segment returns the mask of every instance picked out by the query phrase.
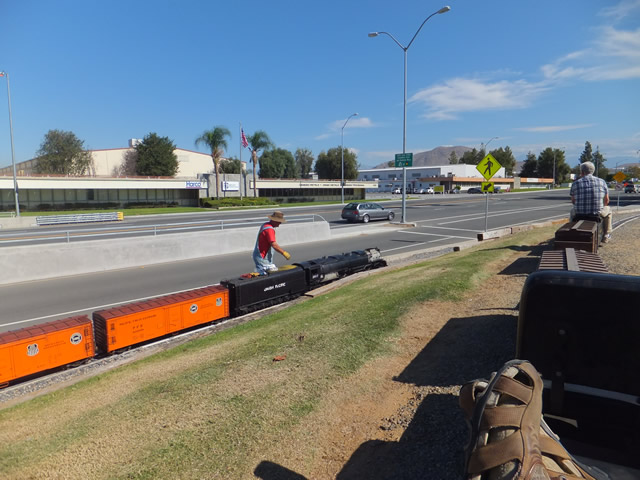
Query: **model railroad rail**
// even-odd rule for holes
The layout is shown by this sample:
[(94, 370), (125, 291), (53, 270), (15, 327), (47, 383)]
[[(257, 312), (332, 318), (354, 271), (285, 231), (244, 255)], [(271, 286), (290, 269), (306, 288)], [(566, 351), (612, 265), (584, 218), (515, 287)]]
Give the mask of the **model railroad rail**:
[(572, 248), (567, 248), (563, 250), (544, 251), (541, 257), (538, 270), (555, 270), (576, 271), (602, 273), (609, 273), (607, 268), (599, 255)]
[(237, 278), (225, 280), (219, 284), (93, 312), (92, 319), (85, 315), (59, 320), (0, 334), (0, 387), (4, 387), (97, 357), (101, 357), (181, 332), (200, 327), (288, 301), (324, 284), (355, 273), (386, 266), (378, 248), (371, 248), (301, 262), (264, 276), (243, 275)]

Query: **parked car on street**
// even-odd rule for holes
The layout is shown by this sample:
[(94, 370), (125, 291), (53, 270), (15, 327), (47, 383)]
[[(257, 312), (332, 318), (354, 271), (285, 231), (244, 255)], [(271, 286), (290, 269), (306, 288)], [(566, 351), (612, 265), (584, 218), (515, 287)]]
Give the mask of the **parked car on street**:
[(359, 203), (353, 202), (345, 206), (342, 211), (341, 216), (344, 219), (350, 222), (360, 222), (367, 223), (371, 220), (387, 220), (392, 221), (396, 215), (391, 209), (386, 209), (378, 203), (365, 202)]
[(435, 192), (433, 188), (434, 187), (429, 187), (426, 189), (426, 193), (429, 194), (435, 194)]
[(392, 190), (392, 194), (400, 194), (402, 193), (402, 189), (398, 187)]
[(414, 195), (415, 194), (425, 194), (426, 192), (427, 191), (423, 188), (417, 188), (413, 190)]
[(472, 194), (479, 194), (483, 193), (481, 188), (477, 187), (472, 187), (467, 190), (467, 193)]

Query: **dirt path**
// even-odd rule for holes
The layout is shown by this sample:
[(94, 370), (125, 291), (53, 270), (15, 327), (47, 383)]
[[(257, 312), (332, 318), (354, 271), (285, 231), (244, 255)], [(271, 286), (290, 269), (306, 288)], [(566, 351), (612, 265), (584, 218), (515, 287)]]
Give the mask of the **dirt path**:
[[(511, 259), (492, 266), (497, 274), (492, 276), (478, 289), (471, 292), (460, 302), (427, 302), (414, 309), (402, 319), (402, 333), (393, 342), (393, 354), (371, 363), (336, 388), (319, 413), (304, 423), (275, 449), (271, 449), (271, 459), (258, 467), (255, 474), (264, 479), (437, 479), (460, 478), (463, 451), (467, 435), (466, 425), (458, 405), (458, 390), (468, 380), (486, 376), (515, 355), (514, 351), (519, 298), (526, 275), (537, 263), (537, 256), (519, 258), (523, 253), (515, 252)], [(316, 461), (310, 465), (301, 465), (294, 454), (301, 449), (314, 449)]]

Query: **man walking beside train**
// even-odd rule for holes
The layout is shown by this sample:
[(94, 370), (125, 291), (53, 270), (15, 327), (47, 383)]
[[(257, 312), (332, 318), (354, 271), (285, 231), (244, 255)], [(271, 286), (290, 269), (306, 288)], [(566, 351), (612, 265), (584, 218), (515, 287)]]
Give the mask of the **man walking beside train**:
[(283, 213), (279, 211), (275, 211), (272, 215), (268, 216), (269, 221), (262, 225), (258, 233), (253, 253), (253, 258), (257, 272), (261, 275), (265, 275), (272, 271), (276, 271), (277, 267), (273, 262), (273, 254), (274, 250), (284, 256), (288, 261), (292, 256), (278, 245), (276, 241), (276, 235), (275, 230), (282, 223), (286, 222)]

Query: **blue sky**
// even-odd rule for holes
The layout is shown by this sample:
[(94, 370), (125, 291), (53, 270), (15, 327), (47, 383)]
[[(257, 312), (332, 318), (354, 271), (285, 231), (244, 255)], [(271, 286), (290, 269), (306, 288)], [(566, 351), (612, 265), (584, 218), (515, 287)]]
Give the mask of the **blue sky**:
[[(239, 157), (239, 123), (247, 134), (264, 129), (279, 148), (309, 148), (315, 155), (341, 144), (342, 125), (348, 116), (357, 112), (344, 129), (344, 146), (355, 151), (363, 168), (391, 160), (402, 150), (403, 50), (386, 35), (368, 38), (369, 31), (387, 31), (406, 46), (424, 19), (447, 4), (450, 12), (434, 16), (425, 24), (408, 51), (407, 152), (420, 152), (444, 145), (477, 147), (495, 137), (488, 147), (510, 146), (518, 161), (549, 146), (565, 149), (568, 163), (575, 166), (587, 140), (600, 150), (613, 168), (616, 162), (640, 162), (640, 0), (518, 0), (368, 1), (332, 0), (310, 2), (288, 0), (231, 2), (182, 0), (178, 1), (0, 0), (0, 69), (9, 72), (16, 162), (32, 158), (49, 129), (73, 131), (89, 150), (125, 147), (129, 138), (141, 138), (151, 132), (171, 138), (178, 147), (198, 151), (193, 141), (205, 130), (222, 124), (233, 132), (226, 155)], [(0, 79), (0, 166), (11, 165), (6, 76)], [(242, 160), (249, 160), (249, 150), (242, 151)]]

